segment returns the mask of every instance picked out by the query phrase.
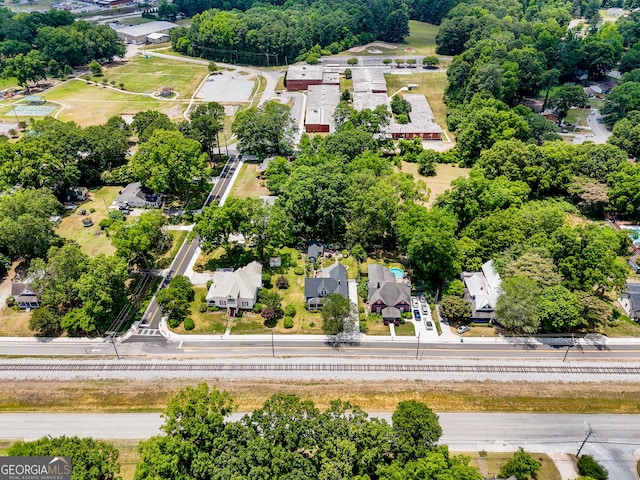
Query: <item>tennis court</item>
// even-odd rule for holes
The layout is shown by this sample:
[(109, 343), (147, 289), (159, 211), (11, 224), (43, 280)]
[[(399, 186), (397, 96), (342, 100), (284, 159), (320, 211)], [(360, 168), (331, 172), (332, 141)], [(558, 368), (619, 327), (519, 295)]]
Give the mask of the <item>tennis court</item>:
[(17, 105), (6, 115), (12, 114), (21, 117), (43, 117), (47, 116), (59, 107), (56, 105)]

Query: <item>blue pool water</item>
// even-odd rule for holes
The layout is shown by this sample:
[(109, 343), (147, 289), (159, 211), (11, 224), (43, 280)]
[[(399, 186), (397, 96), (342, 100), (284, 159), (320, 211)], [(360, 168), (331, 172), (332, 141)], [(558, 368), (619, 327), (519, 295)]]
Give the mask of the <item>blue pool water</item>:
[(404, 274), (403, 270), (399, 268), (395, 267), (389, 269), (395, 276), (398, 280), (399, 279), (403, 278)]
[(640, 225), (621, 225), (620, 228), (624, 230), (627, 230), (629, 235), (632, 239), (633, 243), (637, 246), (640, 246)]

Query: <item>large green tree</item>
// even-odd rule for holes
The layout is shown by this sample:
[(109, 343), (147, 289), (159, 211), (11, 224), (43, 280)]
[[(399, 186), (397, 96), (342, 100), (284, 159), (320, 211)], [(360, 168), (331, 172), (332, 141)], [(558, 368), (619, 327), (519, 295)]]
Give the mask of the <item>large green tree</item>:
[(398, 445), (398, 453), (397, 457), (400, 462), (414, 461), (424, 456), (436, 447), (438, 441), (442, 435), (442, 429), (439, 423), (439, 418), (426, 404), (413, 400), (399, 402), (392, 416), (393, 428), (395, 439)]
[(244, 153), (256, 155), (260, 158), (264, 158), (270, 155), (287, 155), (292, 152), (294, 135), (297, 130), (297, 125), (290, 115), (288, 105), (272, 102), (268, 102), (258, 107), (252, 107), (237, 114), (232, 126), (232, 131), (238, 138), (238, 149)]
[(349, 332), (350, 328), (346, 323), (350, 318), (354, 316), (355, 306), (351, 304), (349, 299), (337, 293), (333, 293), (324, 298), (321, 312), (323, 320), (323, 330), (326, 335), (335, 335), (344, 331)]
[(505, 478), (513, 476), (518, 480), (528, 480), (537, 478), (537, 473), (541, 467), (541, 463), (537, 461), (521, 447), (520, 447), (508, 461), (500, 467), (500, 476)]

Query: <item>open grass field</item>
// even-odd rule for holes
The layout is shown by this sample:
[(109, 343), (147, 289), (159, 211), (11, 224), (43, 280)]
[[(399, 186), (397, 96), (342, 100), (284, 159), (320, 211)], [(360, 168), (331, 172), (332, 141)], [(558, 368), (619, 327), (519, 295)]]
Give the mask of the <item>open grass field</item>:
[[(412, 48), (416, 51), (416, 54), (425, 55), (434, 55), (436, 46), (435, 38), (440, 27), (428, 23), (411, 20), (409, 22), (409, 35), (403, 44), (397, 44), (401, 47), (405, 45)], [(421, 58), (418, 63), (421, 64)]]
[[(485, 478), (497, 478), (501, 465), (505, 463), (513, 456), (511, 453), (501, 452), (469, 452), (451, 452), (456, 455), (461, 454), (471, 458), (471, 464), (479, 469)], [(536, 480), (561, 480), (561, 476), (552, 459), (545, 454), (541, 453), (528, 452), (536, 460), (542, 464), (541, 468), (537, 473)]]
[(18, 309), (17, 307), (11, 308), (5, 305), (0, 305), (0, 336), (17, 337), (26, 337), (33, 336), (33, 332), (30, 330), (28, 325), (31, 314)]
[(207, 66), (193, 63), (186, 64), (180, 61), (153, 56), (146, 58), (140, 55), (132, 58), (122, 63), (117, 63), (103, 69), (104, 76), (97, 79), (102, 82), (102, 78), (106, 78), (109, 82), (114, 81), (118, 84), (123, 82), (127, 91), (142, 93), (156, 92), (161, 86), (168, 86), (180, 94), (181, 99), (189, 99), (208, 72)]
[(246, 411), (261, 407), (265, 400), (277, 393), (291, 393), (312, 401), (320, 408), (327, 408), (331, 400), (337, 398), (354, 403), (369, 411), (394, 411), (398, 402), (413, 399), (424, 402), (437, 412), (508, 412), (597, 414), (640, 414), (640, 383), (621, 383), (613, 382), (583, 383), (551, 382), (539, 383), (509, 382), (467, 382), (422, 380), (370, 381), (317, 380), (299, 381), (268, 379), (217, 379), (209, 377), (205, 379), (153, 379), (69, 380), (5, 380), (0, 391), (0, 412), (39, 411), (64, 412), (96, 412), (159, 411), (165, 408), (169, 400), (183, 387), (205, 381), (229, 392), (236, 404), (238, 411)]
[(252, 163), (244, 163), (230, 193), (230, 196), (242, 199), (250, 197), (257, 197), (267, 195), (269, 195), (269, 191), (264, 185), (267, 180), (262, 180), (258, 177), (259, 173), (258, 169), (259, 165)]
[(447, 164), (436, 164), (436, 176), (432, 177), (424, 177), (418, 173), (418, 164), (403, 161), (401, 171), (405, 173), (411, 173), (415, 179), (425, 182), (426, 186), (430, 193), (428, 202), (431, 206), (437, 197), (449, 189), (452, 181), (460, 177), (467, 177), (471, 169), (458, 167), (457, 165)]
[(155, 99), (145, 95), (139, 95), (118, 91), (108, 88), (104, 88), (100, 85), (90, 85), (82, 81), (75, 81), (65, 82), (49, 90), (45, 94), (47, 100), (60, 103), (64, 108), (56, 113), (56, 118), (63, 121), (74, 121), (81, 126), (104, 124), (111, 116), (126, 114), (133, 114), (139, 111), (150, 110), (158, 110), (174, 118), (181, 118), (181, 114), (184, 109), (184, 105), (177, 101), (164, 101)]
[[(99, 221), (108, 217), (107, 208), (116, 198), (121, 187), (115, 186), (106, 186), (99, 189), (91, 191), (91, 195), (89, 200), (80, 204), (77, 210), (71, 213), (62, 219), (61, 223), (57, 228), (57, 232), (60, 236), (74, 241), (79, 244), (83, 251), (88, 255), (93, 257), (101, 253), (108, 255), (114, 254), (115, 249), (112, 245), (110, 239), (100, 230)], [(92, 227), (83, 227), (82, 219), (91, 218), (94, 223)], [(88, 213), (92, 208), (95, 209), (95, 213), (90, 213), (86, 216), (78, 215), (78, 211), (85, 208)]]
[(424, 94), (426, 97), (433, 112), (435, 120), (446, 133), (453, 142), (454, 138), (448, 130), (446, 123), (446, 107), (443, 101), (443, 97), (447, 82), (446, 73), (429, 71), (422, 71), (417, 68), (415, 73), (407, 74), (390, 74), (384, 75), (386, 82), (388, 92), (394, 92), (403, 87), (405, 87), (409, 84), (417, 84), (418, 86), (412, 89), (410, 93), (415, 94)]

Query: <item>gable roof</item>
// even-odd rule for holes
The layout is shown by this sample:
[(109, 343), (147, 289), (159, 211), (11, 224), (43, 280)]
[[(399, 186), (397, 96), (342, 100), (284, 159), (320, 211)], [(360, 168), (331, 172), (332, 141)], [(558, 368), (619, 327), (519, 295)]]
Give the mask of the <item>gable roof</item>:
[[(321, 297), (336, 293), (346, 298), (348, 297), (348, 292), (347, 273), (346, 268), (342, 265), (337, 263), (319, 271), (319, 276), (315, 278), (305, 278), (305, 296), (307, 300), (316, 297)], [(323, 296), (323, 291), (327, 292)]]
[(255, 261), (232, 272), (228, 271), (217, 271), (214, 273), (213, 282), (207, 294), (207, 298), (253, 298), (257, 289), (260, 288), (262, 281), (262, 265)]
[(127, 185), (126, 186), (115, 200), (119, 204), (144, 202), (147, 203), (155, 203), (158, 199), (158, 195), (147, 188), (142, 186), (141, 182), (134, 182)]
[(500, 286), (501, 280), (499, 275), (494, 268), (491, 260), (482, 264), (482, 272), (463, 272), (462, 276), (465, 285), (474, 303), (474, 310), (495, 310), (498, 298), (501, 292)]
[(324, 246), (320, 243), (316, 241), (311, 241), (308, 247), (307, 254), (308, 258), (312, 257), (316, 259), (320, 258), (323, 255), (324, 251)]
[(31, 284), (27, 282), (15, 282), (11, 281), (11, 296), (17, 297), (20, 296), (38, 296)]

